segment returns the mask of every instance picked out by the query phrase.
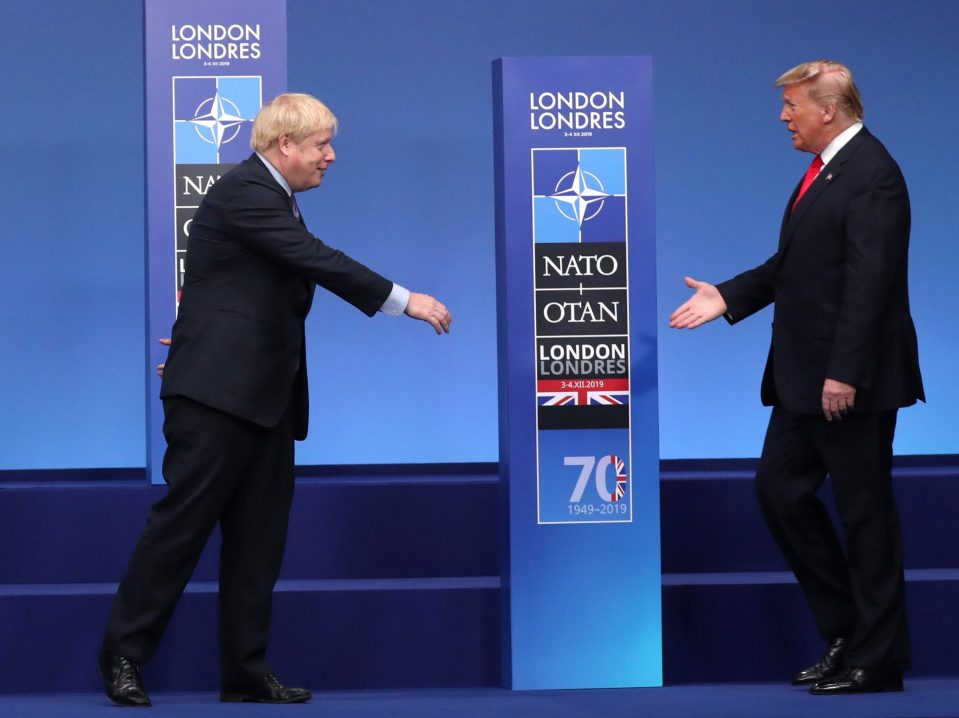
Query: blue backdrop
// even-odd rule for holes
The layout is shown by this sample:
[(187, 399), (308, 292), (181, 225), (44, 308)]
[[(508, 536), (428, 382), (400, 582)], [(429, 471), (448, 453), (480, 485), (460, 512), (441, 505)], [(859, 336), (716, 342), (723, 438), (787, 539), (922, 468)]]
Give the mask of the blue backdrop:
[[(311, 436), (297, 451), (300, 464), (497, 460), (491, 61), (499, 56), (652, 55), (654, 66), (658, 293), (662, 326), (659, 339), (661, 453), (664, 458), (756, 456), (767, 418), (757, 396), (769, 333), (769, 312), (733, 329), (719, 322), (692, 333), (666, 330), (665, 316), (687, 296), (682, 275), (717, 281), (762, 261), (774, 250), (783, 204), (809, 160), (793, 150), (778, 118), (779, 94), (770, 86), (777, 75), (800, 61), (829, 56), (852, 66), (865, 98), (867, 124), (899, 160), (911, 189), (914, 219), (911, 274), (913, 303), (929, 405), (902, 412), (896, 449), (901, 453), (959, 453), (959, 384), (952, 379), (959, 320), (947, 299), (959, 253), (956, 241), (959, 139), (952, 127), (959, 103), (959, 2), (925, 0), (856, 2), (809, 0), (801, 5), (771, 0), (574, 1), (359, 0), (343, 3), (289, 0), (289, 86), (324, 98), (341, 119), (337, 162), (321, 189), (304, 196), (301, 206), (313, 232), (407, 286), (441, 296), (455, 314), (454, 334), (439, 339), (426, 326), (380, 316), (372, 321), (330, 296), (319, 295), (309, 324), (313, 410)], [(5, 190), (0, 197), (4, 270), (0, 291), (0, 469), (143, 466), (145, 457), (144, 356), (143, 48), (142, 7), (134, 0), (47, 0), (41, 12), (20, 2), (2, 0), (0, 145)]]

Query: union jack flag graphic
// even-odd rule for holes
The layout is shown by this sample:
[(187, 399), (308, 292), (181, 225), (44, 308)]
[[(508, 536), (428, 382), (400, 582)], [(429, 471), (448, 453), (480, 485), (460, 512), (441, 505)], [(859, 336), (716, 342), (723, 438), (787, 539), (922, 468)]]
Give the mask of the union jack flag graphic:
[(537, 398), (539, 406), (577, 406), (600, 405), (624, 405), (629, 403), (629, 378), (610, 379), (546, 380), (538, 380), (537, 385)]
[(616, 482), (614, 491), (611, 494), (610, 502), (616, 502), (624, 497), (628, 480), (625, 469), (625, 461), (614, 455), (609, 456), (616, 473)]

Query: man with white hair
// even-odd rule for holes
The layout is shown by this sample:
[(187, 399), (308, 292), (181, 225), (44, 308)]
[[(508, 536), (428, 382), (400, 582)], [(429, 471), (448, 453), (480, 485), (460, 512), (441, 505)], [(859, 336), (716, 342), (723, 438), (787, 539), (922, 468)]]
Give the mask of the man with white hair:
[[(686, 277), (695, 294), (670, 316), (670, 327), (691, 329), (723, 315), (731, 325), (773, 303), (774, 307), (772, 338), (761, 390), (763, 404), (773, 406), (756, 478), (756, 490), (766, 522), (806, 596), (827, 649), (821, 660), (794, 676), (794, 685), (810, 685), (814, 695), (903, 690), (902, 672), (910, 663), (905, 605), (902, 541), (891, 476), (893, 440), (898, 409), (925, 399), (919, 367), (917, 341), (908, 299), (909, 198), (901, 170), (882, 144), (862, 125), (863, 106), (850, 69), (836, 62), (814, 60), (782, 74), (775, 84), (783, 88), (781, 121), (785, 122), (795, 149), (815, 155), (812, 164), (786, 204), (777, 251), (765, 263), (716, 286)], [(828, 473), (845, 533), (845, 550), (822, 502), (815, 495)]]
[(292, 93), (279, 96), (259, 110), (250, 139), (255, 153), (215, 183), (195, 213), (191, 227), (182, 297), (163, 374), (164, 434), (168, 444), (162, 467), (168, 491), (155, 505), (120, 583), (98, 662), (109, 699), (122, 706), (150, 706), (139, 670), (153, 655), (176, 604), (215, 525), (220, 525), (222, 540), (219, 577), (221, 701), (231, 702), (299, 703), (311, 698), (309, 691), (282, 684), (266, 660), (272, 593), (283, 556), (294, 483), (294, 442), (307, 434), (308, 396), (304, 322), (318, 284), (373, 317), (378, 311), (427, 321), (438, 334), (449, 331), (452, 318), (442, 302), (399, 286), (309, 234), (294, 195), (320, 185), (336, 156), (331, 142), (337, 128), (336, 118), (324, 104), (309, 95)]

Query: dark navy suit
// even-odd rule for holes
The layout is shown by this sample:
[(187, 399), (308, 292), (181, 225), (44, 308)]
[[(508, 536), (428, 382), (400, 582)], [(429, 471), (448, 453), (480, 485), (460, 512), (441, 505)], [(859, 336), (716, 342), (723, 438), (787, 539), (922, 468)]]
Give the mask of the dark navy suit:
[(164, 629), (212, 530), (219, 523), (223, 540), (220, 564), (220, 644), (224, 690), (244, 690), (271, 670), (266, 661), (272, 593), (283, 556), (293, 487), (293, 441), (307, 436), (308, 396), (304, 325), (317, 283), (372, 317), (391, 293), (393, 283), (311, 235), (295, 213), (293, 201), (255, 154), (215, 182), (197, 211), (191, 224), (182, 297), (163, 376), (164, 432), (168, 445), (162, 468), (169, 490), (153, 507), (118, 591), (102, 649), (144, 663), (154, 654)]
[[(924, 399), (915, 329), (910, 313), (907, 281), (910, 209), (906, 185), (897, 163), (864, 127), (827, 164), (793, 209), (799, 186), (786, 205), (777, 252), (763, 264), (717, 286), (727, 305), (726, 319), (733, 324), (772, 303), (774, 310), (771, 344), (762, 383), (762, 401), (773, 408), (755, 484), (766, 520), (806, 595), (823, 637), (849, 637), (846, 665), (894, 670), (909, 664), (900, 528), (891, 482), (892, 445), (898, 409)], [(826, 422), (820, 401), (827, 377), (856, 387), (855, 409), (840, 421)], [(829, 474), (844, 530), (845, 549), (820, 501), (813, 495)]]

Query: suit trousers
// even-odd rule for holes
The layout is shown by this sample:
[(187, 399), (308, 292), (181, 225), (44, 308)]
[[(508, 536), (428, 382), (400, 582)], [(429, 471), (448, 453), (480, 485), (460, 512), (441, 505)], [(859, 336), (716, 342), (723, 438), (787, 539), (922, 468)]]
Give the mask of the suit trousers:
[[(801, 586), (823, 638), (847, 637), (846, 665), (884, 670), (901, 670), (909, 666), (909, 642), (905, 606), (905, 589), (901, 528), (892, 486), (892, 449), (897, 410), (848, 414), (840, 421), (828, 421), (821, 415), (796, 415), (781, 407), (773, 408), (754, 485), (760, 506), (773, 536)], [(829, 474), (845, 541), (843, 545), (824, 504), (815, 494)]]
[(161, 636), (216, 524), (220, 525), (222, 539), (219, 576), (219, 625), (222, 684), (225, 689), (242, 689), (271, 671), (266, 661), (273, 588), (278, 577), (285, 546), (294, 482), (293, 407), (288, 407), (277, 427), (264, 428), (181, 396), (164, 398), (164, 434), (168, 445), (163, 462), (163, 473), (169, 491), (153, 505), (116, 595), (102, 649), (146, 664), (157, 649)]

